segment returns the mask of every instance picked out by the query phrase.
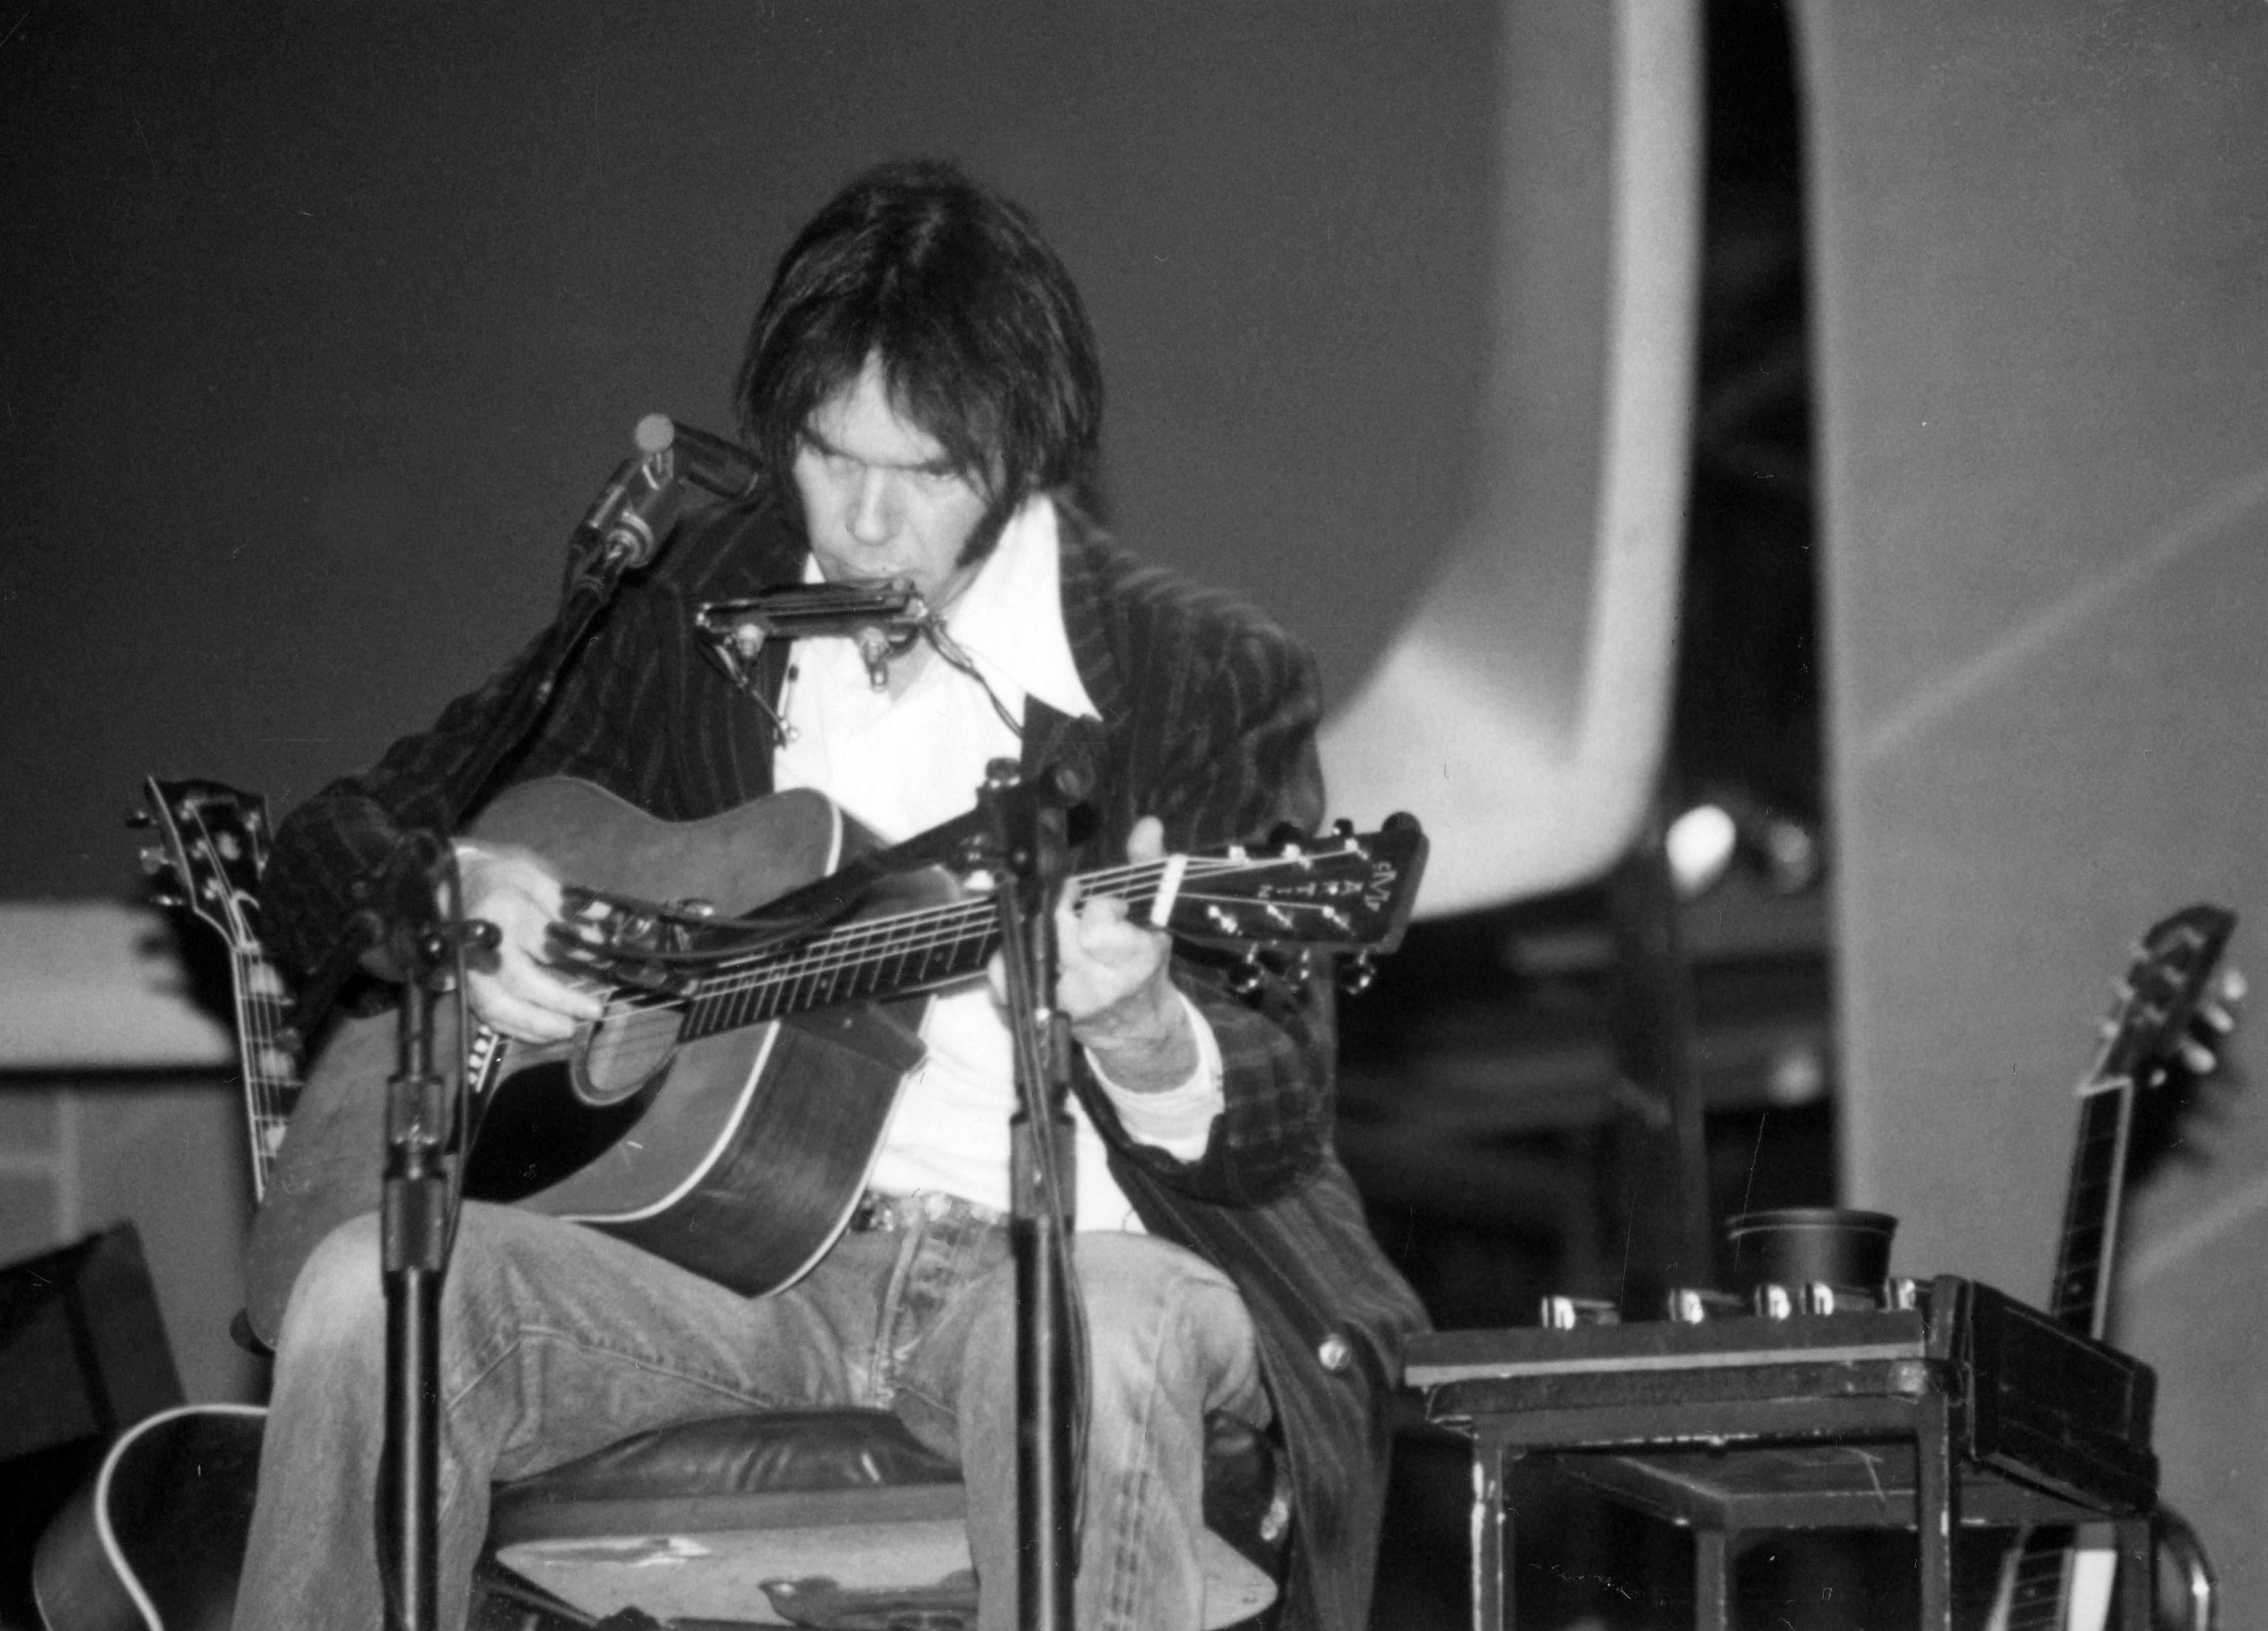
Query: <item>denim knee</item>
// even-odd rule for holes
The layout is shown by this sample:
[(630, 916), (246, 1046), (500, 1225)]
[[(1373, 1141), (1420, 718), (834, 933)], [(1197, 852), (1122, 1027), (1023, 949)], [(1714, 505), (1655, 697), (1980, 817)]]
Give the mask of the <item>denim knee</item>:
[(364, 1213), (336, 1226), (310, 1253), (294, 1282), (278, 1334), (278, 1354), (302, 1355), (319, 1349), (339, 1355), (364, 1351), (374, 1358), (382, 1355), (386, 1325), (378, 1215)]

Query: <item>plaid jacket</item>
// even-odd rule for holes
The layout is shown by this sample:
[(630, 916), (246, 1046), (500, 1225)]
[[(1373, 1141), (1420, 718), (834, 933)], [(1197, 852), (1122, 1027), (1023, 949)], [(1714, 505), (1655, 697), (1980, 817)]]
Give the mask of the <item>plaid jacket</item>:
[[(1402, 1340), (1424, 1319), (1414, 1296), (1379, 1252), (1330, 1142), (1334, 1036), (1328, 981), (1271, 988), (1248, 1000), (1229, 993), (1223, 967), (1177, 951), (1172, 976), (1205, 1013), (1222, 1047), (1226, 1106), (1202, 1158), (1190, 1164), (1129, 1141), (1101, 1091), (1082, 1080), (1079, 1096), (1109, 1145), (1114, 1175), (1152, 1232), (1194, 1249), (1232, 1276), (1252, 1310), (1292, 1470), (1296, 1536), (1282, 1624), (1354, 1631), (1366, 1618)], [(1025, 724), (1025, 770), (1070, 760), (1090, 777), (1094, 820), (1073, 832), (1075, 871), (1117, 861), (1137, 817), (1160, 816), (1170, 850), (1262, 838), (1283, 821), (1312, 831), (1323, 812), (1314, 735), (1321, 700), (1313, 659), (1285, 633), (1250, 608), (1141, 561), (1065, 518), (1061, 575), (1064, 617), (1073, 658), (1102, 721), (1072, 721), (1035, 701)], [(758, 504), (688, 521), (652, 574), (625, 588), (605, 613), (527, 743), (500, 770), (496, 785), (549, 775), (585, 777), (666, 820), (703, 819), (771, 791), (770, 722), (698, 650), (692, 615), (697, 605), (799, 579), (805, 547), (798, 528), (774, 508)], [(529, 648), (487, 685), (449, 705), (431, 731), (398, 742), (369, 773), (332, 783), (291, 815), (278, 833), (264, 891), (266, 917), (279, 953), (306, 968), (318, 962), (348, 915), (347, 886), (408, 826), (456, 831), (485, 790), (450, 784)], [(777, 642), (765, 653), (768, 694), (777, 697), (787, 648)]]

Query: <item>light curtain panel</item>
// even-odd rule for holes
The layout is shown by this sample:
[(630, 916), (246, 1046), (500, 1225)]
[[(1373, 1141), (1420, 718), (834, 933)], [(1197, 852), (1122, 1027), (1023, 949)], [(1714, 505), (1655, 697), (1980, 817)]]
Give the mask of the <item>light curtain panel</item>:
[[(1900, 1216), (1899, 1270), (1967, 1274), (2034, 1303), (2047, 1299), (2077, 1113), (2070, 1090), (2087, 1069), (2132, 942), (2154, 921), (2198, 899), (2241, 914), (2234, 959), (2258, 966), (2268, 907), (2268, 675), (2260, 636), (2268, 583), (2268, 12), (2254, 4), (1813, 4), (1797, 12), (1808, 131), (1824, 544), (1847, 1175), (1852, 1201)], [(2268, 1291), (2268, 1110), (2242, 1090), (2259, 1044), (2242, 1027), (2209, 1113), (2185, 1124), (2179, 1152), (2136, 1196), (2115, 1314), (2119, 1340), (2161, 1368), (2157, 1443), (2169, 1497), (2200, 1527), (2226, 1581), (2225, 1625), (2268, 1616), (2268, 1382), (2258, 1311)]]

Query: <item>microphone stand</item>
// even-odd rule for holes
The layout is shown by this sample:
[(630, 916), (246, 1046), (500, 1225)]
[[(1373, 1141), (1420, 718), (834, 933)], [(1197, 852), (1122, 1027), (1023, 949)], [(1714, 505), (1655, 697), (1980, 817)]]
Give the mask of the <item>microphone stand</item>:
[(1078, 1325), (1069, 1253), (1074, 1149), (1068, 1105), (1071, 1043), (1068, 1021), (1051, 1003), (1057, 963), (1052, 908), (1067, 870), (1064, 812), (1060, 775), (1038, 787), (1020, 785), (1012, 760), (991, 765), (978, 800), (996, 884), (1019, 1102), (1011, 1121), (1011, 1235), (1017, 1297), (1019, 1623), (1023, 1631), (1071, 1631), (1077, 1550), (1078, 1410), (1081, 1368), (1074, 1341)]
[[(387, 1328), (386, 1443), (380, 1466), (377, 1539), (392, 1631), (432, 1631), (437, 1617), (440, 1294), (460, 1202), (453, 1172), (464, 1128), (461, 1068), (453, 1070), (453, 1095), (436, 1067), (431, 1005), (441, 973), (472, 946), (494, 944), (494, 926), (461, 922), (453, 851), (446, 833), (416, 828), (403, 833), (387, 856), (350, 885), (356, 905), (339, 943), (313, 973), (297, 1008), (303, 1035), (327, 1010), (364, 954), (376, 951), (390, 973), (401, 976), (396, 1075), (389, 1081), (381, 1216)], [(572, 539), (561, 608), (540, 645), (519, 671), (482, 733), (441, 789), (453, 820), (475, 807), (504, 760), (533, 728), (600, 612), (610, 602), (624, 572), (647, 562), (675, 519), (682, 492), (666, 419), (654, 430), (651, 419), (639, 426), (640, 455), (620, 465)], [(445, 890), (450, 905), (445, 920), (438, 897)]]
[(381, 1191), (382, 1280), (387, 1309), (386, 1440), (379, 1469), (378, 1535), (390, 1625), (416, 1631), (437, 1625), (440, 1293), (457, 1218), (453, 1156), (463, 1122), (462, 1072), (446, 1077), (436, 1067), (432, 1005), (440, 974), (473, 945), (496, 944), (493, 925), (468, 923), (460, 916), (453, 853), (445, 839), (422, 828), (406, 834), (388, 867), (390, 956), (408, 971), (400, 998), (396, 1072), (387, 1084), (387, 1147)]

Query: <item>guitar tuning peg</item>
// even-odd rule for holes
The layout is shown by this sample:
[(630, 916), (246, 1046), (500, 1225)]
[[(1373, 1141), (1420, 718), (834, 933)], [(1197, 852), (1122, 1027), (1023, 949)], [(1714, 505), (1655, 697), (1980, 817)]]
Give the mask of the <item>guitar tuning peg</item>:
[(1310, 835), (1295, 824), (1287, 821), (1279, 823), (1270, 831), (1269, 837), (1270, 847), (1286, 856), (1300, 855)]
[(2209, 1075), (2217, 1068), (2219, 1061), (2215, 1052), (2194, 1038), (2184, 1038), (2179, 1045), (2178, 1051), (2183, 1065), (2191, 1075), (2200, 1076)]
[(170, 891), (152, 892), (150, 899), (154, 905), (163, 909), (172, 911), (183, 909), (188, 903), (186, 897)]
[(123, 819), (123, 824), (130, 829), (146, 829), (154, 826), (154, 819), (146, 810), (137, 808), (128, 812)]
[(151, 846), (140, 849), (138, 859), (144, 874), (153, 877), (162, 876), (170, 869), (166, 852), (161, 847)]
[(2197, 1019), (2205, 1028), (2217, 1036), (2226, 1037), (2233, 1033), (2235, 1027), (2235, 1015), (2222, 1001), (2208, 998), (2198, 1003), (2195, 1010)]
[(2218, 982), (2218, 997), (2223, 1003), (2234, 1003), (2242, 1001), (2248, 991), (2248, 983), (2242, 971), (2232, 966), (2227, 966), (2222, 969)]
[(1342, 965), (1337, 973), (1337, 981), (1341, 990), (1349, 995), (1358, 995), (1367, 990), (1374, 981), (1377, 971), (1373, 958), (1368, 951), (1357, 953)]
[(1334, 835), (1343, 840), (1353, 838), (1356, 834), (1355, 824), (1351, 819), (1341, 818), (1332, 822), (1331, 830)]
[(1248, 997), (1258, 992), (1266, 981), (1266, 972), (1258, 961), (1256, 951), (1248, 951), (1229, 972), (1227, 982), (1232, 992), (1241, 997)]

